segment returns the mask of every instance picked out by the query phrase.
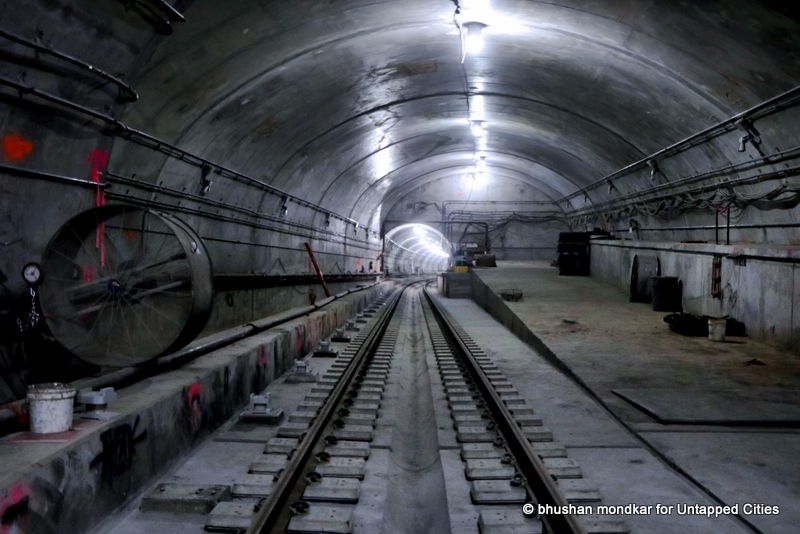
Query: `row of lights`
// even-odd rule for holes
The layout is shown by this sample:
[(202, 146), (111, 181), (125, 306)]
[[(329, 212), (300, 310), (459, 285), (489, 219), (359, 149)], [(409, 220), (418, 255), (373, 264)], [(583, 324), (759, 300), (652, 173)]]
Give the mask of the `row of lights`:
[[(473, 160), (474, 167), (473, 171), (465, 176), (463, 180), (466, 187), (470, 189), (481, 189), (488, 184), (488, 166), (486, 153), (487, 145), (487, 134), (483, 95), (473, 95), (469, 97), (469, 106), (470, 112), (468, 120), (475, 144), (475, 152)], [(484, 47), (484, 40), (483, 31), (489, 25), (479, 20), (488, 16), (489, 6), (488, 0), (468, 0), (457, 12), (457, 19), (462, 40), (462, 64), (467, 54), (474, 55), (480, 53)]]
[(474, 120), (470, 119), (470, 126), (475, 142), (475, 152), (473, 160), (474, 167), (473, 172), (465, 177), (465, 186), (472, 188), (482, 188), (486, 186), (488, 182), (488, 167), (487, 156), (485, 152), (486, 146), (486, 137), (485, 120)]
[(413, 231), (419, 242), (424, 247), (426, 251), (436, 256), (445, 258), (449, 257), (449, 253), (444, 250), (441, 245), (434, 242), (427, 233), (422, 225), (417, 224), (413, 226)]

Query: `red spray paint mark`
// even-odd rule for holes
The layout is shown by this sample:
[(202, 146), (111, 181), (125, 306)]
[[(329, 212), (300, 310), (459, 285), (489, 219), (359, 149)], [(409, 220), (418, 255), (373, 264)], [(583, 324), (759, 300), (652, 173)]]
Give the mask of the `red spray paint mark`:
[(313, 346), (313, 340), (317, 338), (318, 324), (316, 321), (312, 320), (307, 326), (306, 335), (306, 352), (310, 352)]
[(300, 327), (296, 327), (296, 351), (297, 355), (301, 355), (302, 353), (302, 342), (301, 338)]
[(262, 346), (259, 348), (258, 361), (259, 365), (263, 366), (261, 367), (266, 367), (268, 362), (268, 357), (267, 350), (266, 346)]
[[(109, 156), (108, 152), (98, 149), (94, 149), (90, 151), (87, 161), (90, 165), (90, 179), (94, 182), (98, 184), (95, 194), (95, 201), (96, 207), (104, 206), (106, 202), (105, 195), (100, 186), (100, 176), (107, 166)], [(97, 229), (96, 236), (96, 248), (100, 253), (100, 263), (101, 267), (105, 267), (105, 223), (100, 223)]]
[(84, 266), (82, 272), (82, 278), (83, 282), (87, 283), (91, 283), (92, 282), (94, 278), (94, 274), (92, 266)]
[(188, 389), (188, 398), (189, 418), (191, 427), (195, 432), (199, 430), (202, 419), (202, 413), (200, 404), (201, 390), (199, 383), (192, 383)]
[(132, 240), (136, 235), (136, 231), (129, 229), (128, 229), (124, 231), (124, 236), (125, 240)]
[(19, 528), (19, 524), (17, 520), (27, 516), (29, 509), (29, 493), (28, 488), (18, 483), (11, 486), (8, 492), (0, 501), (0, 516), (2, 522), (0, 524), (0, 534), (10, 534), (25, 531)]
[(25, 138), (15, 134), (11, 134), (4, 136), (2, 144), (3, 146), (3, 153), (6, 160), (14, 162), (18, 162), (24, 160), (33, 150), (33, 144)]
[(188, 392), (188, 405), (190, 410), (193, 408), (195, 400), (199, 402), (201, 390), (199, 383), (194, 383), (189, 386)]
[(23, 425), (29, 425), (29, 415), (26, 402), (22, 404), (9, 404), (4, 407), (13, 412), (16, 418), (18, 424)]

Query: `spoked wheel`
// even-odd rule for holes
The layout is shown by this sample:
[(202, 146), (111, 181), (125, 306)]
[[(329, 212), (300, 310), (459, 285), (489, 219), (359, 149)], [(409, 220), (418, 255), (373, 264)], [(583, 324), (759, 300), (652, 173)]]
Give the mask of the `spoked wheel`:
[(103, 366), (126, 366), (141, 363), (181, 347), (196, 337), (204, 327), (210, 314), (213, 295), (210, 259), (201, 239), (183, 222), (167, 214), (151, 210), (116, 205), (96, 208), (78, 215), (62, 227), (48, 244), (42, 264), (43, 278), (40, 291), (41, 304), (47, 324), (58, 341), (80, 359)]

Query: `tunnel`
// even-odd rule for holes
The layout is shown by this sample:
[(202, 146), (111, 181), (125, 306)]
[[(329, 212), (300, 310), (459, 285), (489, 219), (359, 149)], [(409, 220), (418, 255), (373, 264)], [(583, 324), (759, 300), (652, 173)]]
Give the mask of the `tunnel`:
[(401, 274), (436, 273), (447, 269), (447, 261), (452, 250), (452, 246), (442, 233), (430, 226), (423, 224), (404, 224), (393, 228), (386, 233), (385, 238), (384, 261), (386, 265), (386, 271)]
[(3, 0), (0, 23), (0, 532), (483, 532), (795, 532), (800, 476), (794, 466), (800, 444), (800, 101), (800, 7), (775, 0), (233, 0)]

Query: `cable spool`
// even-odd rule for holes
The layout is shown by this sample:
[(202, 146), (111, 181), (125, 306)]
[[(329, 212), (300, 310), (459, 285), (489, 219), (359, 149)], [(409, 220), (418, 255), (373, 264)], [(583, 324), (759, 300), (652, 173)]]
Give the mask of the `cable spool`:
[(42, 264), (43, 280), (40, 290), (41, 304), (46, 322), (56, 339), (67, 349), (82, 360), (102, 366), (126, 366), (139, 364), (184, 346), (202, 331), (210, 315), (213, 296), (212, 271), (208, 252), (199, 236), (187, 225), (173, 216), (152, 210), (122, 205), (100, 207), (81, 213), (69, 221), (56, 233), (47, 246)]

